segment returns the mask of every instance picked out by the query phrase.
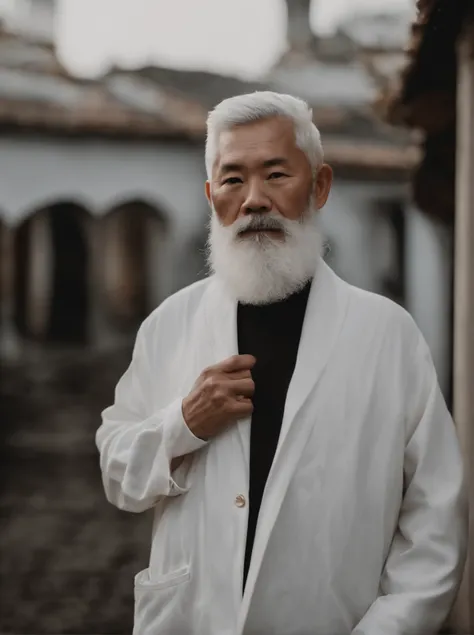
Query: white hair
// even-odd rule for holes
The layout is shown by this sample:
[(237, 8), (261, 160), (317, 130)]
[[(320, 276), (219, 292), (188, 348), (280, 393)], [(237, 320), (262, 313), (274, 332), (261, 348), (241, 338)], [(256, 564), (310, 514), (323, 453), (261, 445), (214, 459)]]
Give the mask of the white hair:
[(324, 157), (320, 134), (312, 119), (312, 111), (306, 102), (290, 95), (267, 91), (262, 91), (249, 94), (240, 95), (222, 101), (209, 113), (207, 121), (207, 135), (205, 153), (206, 171), (210, 180), (213, 167), (217, 157), (220, 133), (233, 127), (276, 117), (286, 117), (294, 123), (296, 144), (306, 155), (313, 171), (316, 171), (323, 162)]

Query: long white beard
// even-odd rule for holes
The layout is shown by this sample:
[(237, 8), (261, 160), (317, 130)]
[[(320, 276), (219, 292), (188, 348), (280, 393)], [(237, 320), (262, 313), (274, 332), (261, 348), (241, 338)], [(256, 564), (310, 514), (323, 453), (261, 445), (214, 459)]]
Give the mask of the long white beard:
[[(322, 239), (317, 227), (317, 214), (309, 207), (301, 220), (293, 221), (274, 213), (262, 214), (254, 214), (236, 221), (229, 227), (222, 226), (213, 208), (211, 218), (207, 249), (207, 259), (210, 269), (224, 284), (227, 289), (236, 300), (246, 304), (266, 304), (281, 300), (298, 291), (314, 276), (322, 251)], [(251, 237), (239, 238), (238, 233), (256, 223), (261, 226), (281, 227), (285, 233), (284, 240), (269, 235), (257, 234)]]

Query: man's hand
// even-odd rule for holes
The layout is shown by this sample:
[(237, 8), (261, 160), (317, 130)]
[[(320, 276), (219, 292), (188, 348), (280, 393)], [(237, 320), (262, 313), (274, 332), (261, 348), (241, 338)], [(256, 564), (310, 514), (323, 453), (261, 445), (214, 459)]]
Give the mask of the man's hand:
[(182, 409), (185, 421), (192, 433), (201, 439), (206, 440), (218, 434), (226, 425), (248, 416), (253, 412), (253, 405), (251, 400), (255, 388), (250, 371), (257, 361), (252, 355), (236, 355), (214, 366), (207, 368), (201, 373), (188, 396), (183, 400)]

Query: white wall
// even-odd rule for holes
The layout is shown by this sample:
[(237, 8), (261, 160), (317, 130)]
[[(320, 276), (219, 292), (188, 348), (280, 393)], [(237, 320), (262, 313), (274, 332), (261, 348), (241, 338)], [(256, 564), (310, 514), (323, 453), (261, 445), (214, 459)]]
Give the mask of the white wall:
[(451, 359), (451, 316), (452, 306), (451, 302), (452, 272), (452, 234), (449, 229), (429, 218), (413, 206), (408, 206), (406, 212), (407, 243), (406, 248), (406, 282), (407, 308), (414, 318), (429, 345), (442, 390), (446, 395), (449, 390)]
[(341, 277), (351, 284), (373, 292), (381, 292), (381, 279), (386, 269), (385, 257), (386, 253), (386, 242), (380, 238), (384, 236), (384, 217), (375, 211), (378, 203), (385, 201), (398, 200), (403, 201), (408, 198), (407, 188), (405, 184), (390, 183), (345, 181), (336, 179), (327, 204), (321, 213), (321, 228), (324, 235), (335, 243), (334, 254), (328, 253), (327, 261)]
[(110, 208), (123, 201), (135, 197), (144, 198), (160, 208), (179, 229), (199, 226), (201, 219), (199, 212), (205, 207), (204, 188), (205, 173), (201, 148), (193, 145), (157, 142), (123, 142), (106, 140), (29, 138), (1, 136), (0, 141), (0, 211), (12, 222), (19, 222), (34, 209), (59, 200), (72, 200), (83, 205), (95, 215), (105, 214)]
[(160, 295), (168, 293), (189, 282), (189, 243), (201, 229), (208, 209), (204, 193), (205, 172), (202, 147), (196, 145), (172, 142), (145, 142), (37, 137), (22, 138), (14, 135), (0, 137), (0, 214), (3, 221), (13, 225), (19, 224), (30, 214), (42, 207), (55, 202), (68, 201), (82, 205), (94, 216), (102, 216), (113, 207), (130, 199), (142, 199), (157, 207), (167, 221), (166, 250), (170, 255), (168, 271), (161, 277), (162, 287)]

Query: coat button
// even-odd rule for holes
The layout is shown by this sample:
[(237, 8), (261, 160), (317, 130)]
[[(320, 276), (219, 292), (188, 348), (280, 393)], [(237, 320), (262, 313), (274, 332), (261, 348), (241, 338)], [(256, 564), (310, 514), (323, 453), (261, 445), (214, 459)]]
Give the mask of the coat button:
[(245, 497), (241, 494), (237, 495), (234, 502), (237, 507), (241, 508), (245, 507), (246, 503), (246, 501)]

